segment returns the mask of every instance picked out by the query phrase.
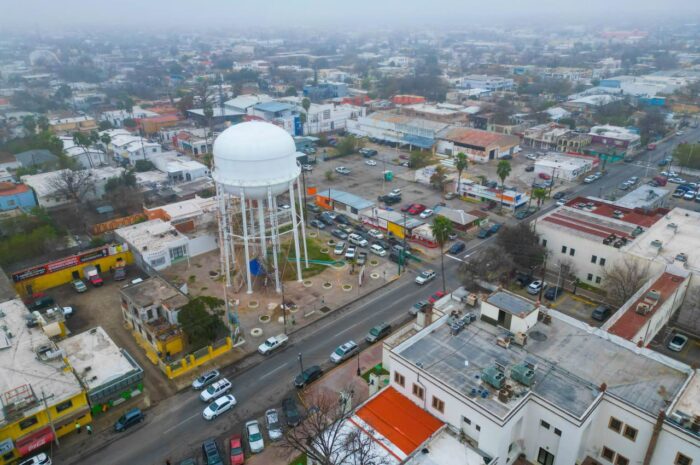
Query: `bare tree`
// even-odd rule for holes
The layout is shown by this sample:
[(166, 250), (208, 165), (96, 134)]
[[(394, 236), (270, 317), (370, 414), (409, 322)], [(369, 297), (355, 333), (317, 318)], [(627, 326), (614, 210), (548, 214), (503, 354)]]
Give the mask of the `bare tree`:
[(309, 411), (305, 419), (296, 428), (291, 428), (286, 432), (282, 445), (283, 449), (303, 453), (315, 463), (322, 465), (383, 465), (389, 462), (371, 437), (346, 420), (351, 416), (352, 412), (340, 397), (326, 391), (311, 398)]
[(90, 170), (62, 170), (55, 175), (48, 181), (57, 196), (62, 196), (74, 201), (79, 204), (84, 202), (89, 194), (94, 194), (96, 191), (95, 181)]
[(611, 266), (605, 269), (603, 276), (603, 280), (604, 288), (611, 303), (621, 305), (634, 295), (649, 277), (649, 265), (631, 257), (627, 257), (616, 262)]
[(515, 264), (509, 254), (503, 252), (501, 249), (491, 246), (481, 252), (471, 256), (466, 263), (462, 265), (460, 269), (463, 279), (464, 284), (469, 288), (478, 287), (478, 280), (494, 283), (505, 284), (509, 281), (510, 273)]

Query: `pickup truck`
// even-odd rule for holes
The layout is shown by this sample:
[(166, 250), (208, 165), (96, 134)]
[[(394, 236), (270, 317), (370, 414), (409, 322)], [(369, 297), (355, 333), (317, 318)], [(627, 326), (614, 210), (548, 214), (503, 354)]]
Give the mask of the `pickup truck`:
[(270, 354), (272, 352), (276, 350), (284, 345), (288, 342), (288, 336), (284, 334), (280, 334), (269, 338), (262, 343), (258, 348), (258, 352), (264, 355)]
[(367, 259), (367, 253), (365, 252), (358, 252), (356, 258), (356, 264), (361, 266), (365, 264)]
[(91, 265), (83, 268), (83, 273), (86, 279), (95, 287), (101, 286), (103, 285), (103, 281), (96, 267)]

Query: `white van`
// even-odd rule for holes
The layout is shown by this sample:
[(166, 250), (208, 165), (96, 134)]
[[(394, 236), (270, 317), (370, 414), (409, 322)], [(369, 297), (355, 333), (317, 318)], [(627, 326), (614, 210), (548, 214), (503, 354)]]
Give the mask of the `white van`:
[(348, 241), (353, 244), (362, 247), (366, 247), (368, 244), (367, 240), (365, 239), (361, 236), (355, 233), (353, 233), (348, 236)]
[(370, 252), (382, 257), (387, 255), (385, 254), (387, 254), (386, 250), (377, 244), (373, 244), (370, 248)]

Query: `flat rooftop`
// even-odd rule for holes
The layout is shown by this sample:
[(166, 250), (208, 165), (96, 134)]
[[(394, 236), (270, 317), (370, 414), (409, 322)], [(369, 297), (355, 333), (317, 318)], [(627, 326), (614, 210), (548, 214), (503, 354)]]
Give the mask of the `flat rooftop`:
[(537, 308), (533, 302), (529, 300), (511, 293), (500, 291), (489, 296), (486, 301), (502, 310), (506, 311), (514, 315), (521, 315), (522, 313), (529, 314)]
[[(641, 296), (632, 302), (630, 306), (625, 310), (620, 315), (607, 330), (611, 333), (636, 343), (635, 336), (643, 329), (658, 310), (669, 298), (674, 298), (678, 289), (685, 280), (685, 277), (679, 276), (666, 272), (664, 272), (660, 277), (650, 284)], [(640, 304), (650, 304), (651, 310), (646, 314), (637, 313), (637, 309)]]
[(643, 185), (633, 190), (614, 202), (617, 206), (631, 209), (640, 208), (646, 208), (652, 206), (657, 205), (671, 194), (671, 190), (659, 187), (655, 187), (648, 185)]
[(89, 390), (97, 388), (140, 368), (133, 365), (129, 359), (125, 357), (121, 350), (112, 340), (101, 326), (94, 328), (72, 336), (59, 342), (58, 346), (63, 350), (75, 372), (83, 379)]
[(418, 451), (405, 462), (405, 465), (485, 465), (484, 455), (471, 447), (466, 441), (461, 441), (456, 433), (445, 427), (429, 440), (425, 445), (429, 452), (425, 453)]
[(666, 214), (664, 218), (648, 229), (626, 248), (627, 253), (650, 260), (662, 260), (668, 263), (673, 263), (680, 254), (685, 254), (685, 264), (687, 268), (696, 272), (700, 271), (700, 227), (700, 212), (679, 208), (675, 208)]
[(172, 310), (180, 308), (188, 302), (187, 297), (166, 281), (159, 277), (152, 277), (136, 284), (128, 285), (120, 290), (126, 296), (138, 307), (143, 308), (158, 303)]
[[(0, 303), (0, 392), (4, 408), (0, 409), (0, 425), (13, 419), (8, 417), (7, 405), (22, 399), (26, 400), (23, 415), (30, 415), (44, 408), (37, 397), (43, 392), (50, 400), (50, 405), (54, 405), (71, 398), (81, 392), (83, 389), (71, 370), (65, 370), (65, 364), (57, 347), (53, 344), (40, 327), (27, 328), (25, 317), (30, 314), (20, 298)], [(10, 400), (8, 395), (10, 391), (22, 389), (24, 387), (30, 387), (25, 396), (18, 396)]]
[(491, 147), (495, 145), (500, 147), (516, 145), (519, 143), (519, 137), (508, 135), (472, 128), (460, 128), (451, 128), (447, 129), (440, 134), (439, 138), (451, 141), (459, 144), (485, 148)]
[(171, 224), (160, 219), (155, 219), (117, 229), (116, 233), (134, 248), (141, 252), (153, 253), (164, 249), (186, 244), (187, 238), (174, 228)]
[[(666, 407), (666, 398), (674, 398), (680, 391), (689, 374), (659, 361), (660, 356), (644, 349), (637, 349), (632, 343), (614, 343), (610, 334), (551, 310), (551, 324), (538, 323), (528, 333), (527, 345), (523, 347), (511, 344), (507, 350), (499, 346), (495, 342), (503, 331), (481, 320), (477, 320), (453, 336), (446, 317), (440, 318), (431, 331), (423, 331), (392, 350), (498, 417), (503, 418), (530, 395), (537, 395), (579, 419), (601, 393), (600, 386), (605, 383), (609, 394), (619, 396), (627, 402), (654, 415), (661, 409)], [(512, 399), (504, 403), (499, 400), (495, 389), (482, 382), (482, 369), (493, 367), (496, 362), (507, 368), (526, 362), (536, 365), (534, 383), (530, 388), (512, 381), (515, 393)], [(485, 398), (477, 393), (485, 389), (487, 393)], [(659, 392), (665, 392), (667, 397), (663, 397)]]

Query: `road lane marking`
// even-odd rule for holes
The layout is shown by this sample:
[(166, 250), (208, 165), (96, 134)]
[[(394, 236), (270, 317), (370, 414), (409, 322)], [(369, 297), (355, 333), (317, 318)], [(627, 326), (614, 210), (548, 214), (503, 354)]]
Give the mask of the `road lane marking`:
[(261, 380), (266, 378), (270, 376), (276, 372), (286, 367), (287, 365), (287, 363), (283, 364), (278, 367), (270, 371), (269, 371), (264, 375), (260, 376), (260, 378)]
[(195, 414), (191, 416), (171, 427), (163, 431), (163, 435), (164, 435), (173, 430), (181, 426), (185, 423), (188, 422), (194, 418), (201, 415), (200, 413), (195, 413)]

